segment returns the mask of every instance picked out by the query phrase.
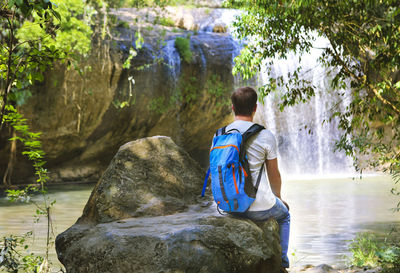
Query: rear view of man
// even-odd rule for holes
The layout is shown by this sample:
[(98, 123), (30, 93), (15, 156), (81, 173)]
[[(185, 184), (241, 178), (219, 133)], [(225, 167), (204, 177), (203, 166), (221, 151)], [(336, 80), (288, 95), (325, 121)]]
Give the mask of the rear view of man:
[[(277, 144), (274, 136), (269, 130), (265, 129), (251, 137), (245, 144), (246, 151), (253, 183), (256, 181), (260, 171), (262, 171), (260, 183), (255, 200), (246, 212), (240, 213), (234, 213), (235, 215), (257, 221), (264, 221), (271, 218), (277, 219), (280, 229), (280, 239), (282, 250), (282, 272), (288, 272), (284, 269), (289, 267), (289, 261), (287, 256), (290, 224), (290, 220), (289, 207), (286, 202), (281, 199), (281, 176), (278, 168), (277, 153)], [(235, 121), (226, 127), (226, 132), (235, 129), (242, 134), (253, 125), (253, 118), (257, 108), (257, 93), (252, 87), (241, 87), (234, 91), (231, 97), (232, 107), (235, 117)], [(263, 168), (261, 164), (265, 164)]]

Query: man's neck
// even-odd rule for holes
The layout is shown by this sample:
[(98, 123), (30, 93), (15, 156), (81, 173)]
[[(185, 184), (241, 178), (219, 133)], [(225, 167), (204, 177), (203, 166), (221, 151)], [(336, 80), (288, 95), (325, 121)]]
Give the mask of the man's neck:
[(236, 115), (235, 118), (235, 120), (239, 120), (248, 121), (252, 122), (253, 120), (253, 116), (244, 116)]

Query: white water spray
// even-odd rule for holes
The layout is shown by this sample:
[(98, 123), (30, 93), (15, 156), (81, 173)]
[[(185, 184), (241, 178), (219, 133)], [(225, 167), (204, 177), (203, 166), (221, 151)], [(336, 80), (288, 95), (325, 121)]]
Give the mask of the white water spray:
[[(279, 161), (281, 172), (293, 178), (311, 175), (323, 176), (328, 175), (353, 175), (352, 160), (339, 151), (335, 152), (335, 141), (339, 139), (341, 133), (337, 128), (338, 120), (333, 120), (329, 123), (322, 121), (328, 119), (335, 105), (341, 110), (345, 109), (351, 95), (349, 90), (343, 90), (345, 94), (344, 99), (331, 89), (329, 82), (332, 78), (327, 75), (327, 68), (316, 62), (321, 53), (321, 49), (313, 49), (309, 54), (303, 54), (300, 64), (296, 55), (289, 55), (286, 60), (274, 60), (271, 73), (276, 77), (283, 76), (284, 81), (288, 82), (287, 72), (293, 73), (299, 66), (303, 67), (300, 73), (302, 78), (310, 81), (315, 87), (316, 93), (314, 97), (306, 103), (288, 107), (281, 113), (278, 108), (280, 95), (285, 91), (280, 90), (267, 96), (264, 101), (264, 105), (260, 106), (255, 120), (262, 123), (275, 134), (279, 149)], [(328, 46), (327, 41), (322, 38), (317, 38), (314, 46), (320, 48)], [(266, 66), (262, 68), (261, 75), (261, 84), (267, 82)]]

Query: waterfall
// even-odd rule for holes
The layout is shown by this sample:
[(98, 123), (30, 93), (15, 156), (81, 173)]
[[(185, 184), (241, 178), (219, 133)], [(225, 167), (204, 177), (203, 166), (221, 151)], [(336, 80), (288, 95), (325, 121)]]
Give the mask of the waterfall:
[[(333, 76), (329, 76), (329, 70), (318, 63), (317, 59), (321, 54), (321, 48), (329, 46), (328, 40), (316, 36), (311, 53), (303, 54), (300, 62), (298, 56), (289, 54), (286, 59), (275, 59), (271, 68), (272, 75), (276, 77), (283, 76), (286, 81), (288, 72), (292, 73), (301, 65), (300, 76), (311, 82), (315, 87), (316, 93), (314, 97), (306, 103), (288, 107), (282, 113), (278, 106), (283, 90), (278, 90), (274, 93), (269, 94), (264, 100), (264, 104), (260, 105), (256, 114), (255, 121), (264, 125), (273, 132), (277, 140), (279, 157), (278, 158), (281, 171), (286, 177), (298, 178), (302, 176), (353, 175), (352, 160), (339, 151), (335, 152), (335, 141), (339, 139), (341, 132), (337, 129), (338, 121), (333, 119), (331, 123), (322, 122), (330, 117), (331, 110), (334, 105), (343, 111), (347, 105), (351, 96), (350, 89), (342, 90), (346, 96), (340, 96), (330, 88), (330, 82)], [(224, 36), (234, 32), (232, 24), (236, 16), (240, 15), (241, 11), (229, 9), (213, 9), (205, 16), (194, 17), (194, 24), (198, 25), (201, 38), (205, 35), (216, 35), (211, 33), (216, 26), (227, 26), (227, 34), (219, 34)], [(181, 67), (179, 55), (174, 46), (173, 41), (169, 40), (164, 48), (165, 57), (169, 64), (170, 75), (174, 80), (179, 77)], [(264, 66), (258, 77), (261, 82), (257, 83), (257, 80), (245, 81), (237, 76), (233, 77), (235, 87), (250, 85), (255, 87), (263, 85), (267, 80), (266, 66)], [(233, 44), (232, 59), (240, 53), (242, 41), (234, 40)], [(206, 67), (206, 62), (201, 51), (202, 66)]]
[[(302, 69), (300, 73), (301, 77), (312, 82), (315, 87), (316, 94), (310, 101), (293, 106), (289, 106), (282, 113), (278, 108), (280, 95), (285, 91), (281, 90), (269, 94), (264, 100), (264, 104), (259, 105), (259, 110), (256, 116), (256, 121), (261, 122), (274, 133), (277, 140), (279, 153), (278, 158), (281, 172), (290, 177), (297, 178), (301, 176), (314, 175), (320, 176), (333, 175), (348, 175), (353, 173), (352, 160), (340, 151), (334, 152), (335, 146), (335, 141), (339, 139), (341, 133), (337, 127), (338, 121), (334, 119), (330, 122), (323, 123), (323, 119), (328, 119), (334, 105), (343, 111), (348, 104), (351, 94), (350, 89), (342, 90), (346, 96), (340, 96), (329, 87), (332, 76), (328, 76), (328, 69), (317, 62), (321, 52), (320, 48), (328, 46), (327, 41), (320, 37), (315, 40), (314, 47), (310, 53), (302, 55), (300, 63), (297, 56), (293, 54), (288, 56), (286, 60), (276, 59), (273, 63), (271, 72), (274, 77), (283, 76), (285, 81), (288, 82), (287, 73), (292, 73), (301, 65)], [(260, 73), (261, 85), (267, 81), (267, 68), (265, 65)]]
[[(333, 77), (327, 68), (322, 66), (317, 60), (321, 54), (323, 48), (329, 46), (328, 40), (315, 36), (314, 47), (308, 54), (303, 54), (301, 60), (294, 54), (290, 55), (285, 59), (275, 59), (271, 68), (273, 77), (283, 76), (286, 81), (288, 72), (292, 73), (301, 65), (300, 76), (311, 82), (315, 87), (316, 93), (314, 97), (306, 103), (288, 107), (282, 113), (278, 106), (283, 90), (278, 90), (274, 93), (269, 94), (264, 100), (264, 104), (259, 106), (256, 116), (255, 121), (263, 124), (275, 134), (278, 143), (279, 163), (281, 171), (285, 176), (297, 178), (301, 176), (312, 176), (316, 177), (330, 175), (334, 176), (353, 175), (352, 160), (345, 156), (344, 152), (335, 151), (335, 141), (340, 138), (341, 133), (337, 127), (339, 121), (334, 119), (329, 123), (323, 121), (329, 119), (333, 106), (340, 110), (344, 110), (349, 103), (351, 96), (350, 89), (340, 90), (345, 96), (340, 96), (330, 86), (330, 82)], [(242, 12), (236, 10), (217, 9), (212, 11), (206, 19), (200, 20), (200, 31), (211, 31), (215, 25), (227, 25), (227, 33), (233, 33), (232, 21)], [(264, 66), (258, 77), (261, 82), (251, 81), (246, 82), (238, 76), (234, 77), (235, 86), (251, 85), (255, 87), (263, 85), (267, 80), (266, 66)], [(242, 42), (235, 39), (236, 48), (233, 54), (239, 54)]]
[(228, 33), (231, 32), (232, 28), (231, 24), (235, 19), (236, 16), (240, 15), (241, 12), (238, 10), (232, 9), (216, 8), (218, 9), (213, 9), (208, 13), (206, 17), (196, 18), (197, 23), (199, 27), (199, 31), (202, 32), (213, 32), (214, 27), (218, 26), (227, 28), (226, 30)]
[(165, 45), (162, 49), (162, 55), (164, 59), (167, 66), (169, 77), (174, 83), (174, 85), (175, 85), (178, 78), (179, 78), (181, 67), (181, 61), (180, 56), (174, 44), (175, 44), (175, 38), (167, 41), (166, 40)]
[[(287, 72), (292, 73), (301, 65), (300, 76), (311, 82), (315, 87), (316, 93), (314, 97), (306, 103), (288, 107), (282, 113), (278, 106), (283, 90), (278, 90), (274, 93), (269, 94), (264, 100), (264, 104), (259, 105), (255, 118), (255, 121), (264, 125), (274, 133), (278, 144), (278, 158), (281, 172), (287, 177), (299, 178), (305, 176), (317, 177), (330, 175), (335, 176), (354, 176), (351, 158), (345, 156), (344, 152), (335, 151), (335, 141), (340, 138), (341, 133), (337, 127), (339, 121), (334, 119), (329, 123), (323, 121), (328, 119), (334, 106), (343, 111), (349, 103), (351, 98), (350, 88), (340, 91), (346, 94), (340, 97), (337, 91), (332, 90), (330, 83), (334, 73), (327, 68), (322, 66), (317, 60), (322, 52), (321, 48), (329, 46), (328, 41), (324, 38), (316, 36), (310, 53), (302, 54), (301, 62), (295, 54), (288, 55), (286, 59), (275, 59), (271, 68), (272, 75), (276, 77), (283, 76), (285, 81), (288, 81)], [(242, 13), (237, 10), (217, 10), (209, 16), (215, 22), (204, 20), (201, 25), (201, 30), (211, 30), (213, 25), (217, 23), (228, 26), (228, 33), (235, 32), (232, 23), (236, 17)], [(235, 76), (235, 87), (250, 85), (256, 87), (261, 86), (267, 82), (267, 66), (263, 65), (258, 77), (259, 83), (253, 81), (245, 82), (239, 76)], [(235, 53), (239, 54), (242, 42), (235, 40), (237, 46)]]

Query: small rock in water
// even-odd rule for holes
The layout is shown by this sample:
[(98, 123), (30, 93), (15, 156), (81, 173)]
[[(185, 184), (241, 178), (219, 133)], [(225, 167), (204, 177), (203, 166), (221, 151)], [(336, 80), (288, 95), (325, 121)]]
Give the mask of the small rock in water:
[(213, 32), (218, 33), (226, 33), (227, 31), (227, 27), (224, 25), (218, 24), (213, 27)]
[(315, 269), (320, 270), (322, 271), (320, 272), (328, 272), (334, 270), (332, 267), (326, 264), (321, 264), (316, 267), (315, 268)]

